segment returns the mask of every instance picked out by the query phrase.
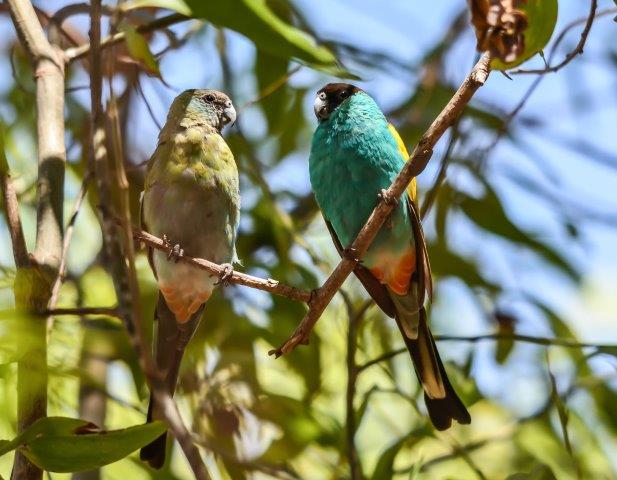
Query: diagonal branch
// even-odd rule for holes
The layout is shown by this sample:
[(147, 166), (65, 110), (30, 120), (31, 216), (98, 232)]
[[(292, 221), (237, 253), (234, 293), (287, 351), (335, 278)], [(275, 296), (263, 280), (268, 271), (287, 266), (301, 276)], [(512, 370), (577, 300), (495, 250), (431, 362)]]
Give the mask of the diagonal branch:
[(392, 210), (394, 202), (385, 200), (398, 199), (402, 195), (410, 181), (424, 170), (432, 155), (433, 148), (443, 134), (459, 117), (477, 89), (484, 84), (490, 72), (490, 53), (484, 53), (451, 99), (421, 138), (405, 165), (374, 210), (348, 250), (354, 254), (355, 258), (343, 258), (327, 280), (315, 293), (309, 304), (309, 311), (289, 339), (279, 348), (268, 353), (278, 357), (293, 350), (298, 344), (307, 344), (310, 332), (333, 297), (369, 247)]

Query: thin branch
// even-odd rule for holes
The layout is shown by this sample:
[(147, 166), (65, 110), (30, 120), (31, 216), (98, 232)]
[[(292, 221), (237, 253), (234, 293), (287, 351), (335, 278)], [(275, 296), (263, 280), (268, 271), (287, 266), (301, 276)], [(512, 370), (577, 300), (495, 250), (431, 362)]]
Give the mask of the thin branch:
[(245, 103), (239, 108), (238, 113), (239, 114), (247, 108), (263, 100), (274, 93), (280, 88), (284, 86), (290, 79), (294, 75), (299, 72), (303, 65), (297, 65), (285, 73), (268, 85), (261, 91), (260, 91), (256, 97), (250, 100)]
[(347, 458), (349, 463), (350, 475), (350, 480), (360, 480), (364, 477), (358, 453), (355, 442), (355, 437), (357, 429), (356, 418), (356, 412), (354, 408), (354, 403), (358, 373), (358, 367), (355, 360), (358, 340), (358, 329), (361, 321), (368, 308), (373, 304), (372, 300), (365, 301), (358, 309), (354, 309), (353, 303), (344, 290), (340, 290), (346, 305), (349, 322), (348, 326), (346, 363), (347, 367), (347, 374), (345, 422), (345, 431)]
[[(477, 343), (483, 341), (514, 340), (514, 341), (539, 345), (550, 347), (555, 346), (566, 348), (593, 348), (600, 351), (604, 350), (617, 349), (617, 344), (607, 344), (580, 342), (570, 339), (543, 337), (515, 334), (485, 334), (474, 336), (463, 336), (435, 335), (435, 340), (439, 342), (460, 342)], [(359, 370), (362, 371), (374, 365), (390, 359), (402, 353), (407, 352), (407, 348), (400, 348), (383, 354), (359, 366)]]
[[(230, 283), (257, 289), (289, 298), (300, 302), (309, 303), (313, 292), (302, 290), (283, 284), (276, 280), (272, 279), (264, 279), (235, 271), (226, 281)], [(219, 277), (225, 273), (225, 269), (219, 265), (205, 259), (192, 257), (187, 255), (183, 255), (177, 260), (193, 265), (198, 268), (209, 272)], [(172, 250), (172, 246), (161, 239), (144, 231), (133, 229), (133, 236), (140, 241), (152, 248), (160, 250), (169, 254)]]
[(420, 216), (423, 220), (428, 212), (429, 212), (437, 197), (442, 184), (445, 180), (447, 171), (452, 155), (453, 150), (459, 135), (459, 123), (458, 120), (453, 126), (450, 138), (442, 159), (440, 163), (440, 168), (433, 185), (430, 190), (429, 189), (425, 196), (420, 211)]
[(18, 268), (28, 266), (30, 262), (24, 236), (19, 210), (17, 195), (12, 182), (4, 147), (5, 143), (3, 126), (0, 122), (0, 187), (3, 197), (3, 201), (4, 213), (11, 238), (15, 263)]
[[(485, 162), (489, 154), (496, 146), (507, 131), (509, 126), (530, 99), (532, 95), (538, 87), (544, 77), (543, 75), (539, 75), (529, 87), (519, 102), (511, 112), (505, 117), (494, 138), (488, 147), (485, 148), (479, 158), (481, 165)], [(565, 26), (557, 37), (552, 47), (548, 59), (549, 65), (556, 53), (558, 47), (570, 30), (582, 24), (588, 23), (590, 17), (585, 17), (576, 20)], [(617, 12), (617, 8), (609, 8), (595, 13), (595, 19), (612, 14)]]
[(354, 253), (343, 258), (327, 280), (315, 293), (310, 302), (309, 311), (290, 338), (278, 349), (270, 351), (270, 355), (280, 356), (291, 351), (299, 344), (307, 344), (311, 330), (337, 291), (367, 250), (385, 221), (394, 207), (395, 199), (399, 199), (411, 180), (424, 170), (432, 155), (433, 147), (447, 129), (457, 120), (477, 89), (484, 84), (490, 72), (491, 55), (485, 52), (457, 91), (421, 138), (402, 170), (380, 200), (354, 241), (347, 250)]
[[(597, 0), (591, 0), (589, 13), (585, 21), (585, 26), (581, 34), (579, 42), (573, 50), (569, 52), (561, 62), (553, 66), (548, 66), (542, 69), (519, 69), (508, 72), (510, 75), (523, 74), (542, 74), (556, 72), (568, 64), (578, 55), (582, 54), (596, 14), (597, 4)], [(566, 32), (579, 23), (580, 22), (576, 21), (566, 27), (556, 41), (555, 46), (561, 41)]]
[[(136, 31), (141, 34), (150, 33), (191, 19), (181, 14), (170, 14), (170, 15), (159, 18), (149, 23), (137, 27)], [(78, 47), (68, 49), (64, 51), (64, 57), (67, 63), (69, 63), (77, 59), (83, 58), (89, 54), (91, 46), (90, 44), (85, 44)], [(125, 32), (118, 32), (101, 40), (99, 48), (104, 49), (123, 41), (125, 38)]]
[[(52, 292), (48, 304), (48, 310), (54, 310), (59, 296), (59, 293), (66, 276), (67, 262), (68, 253), (75, 228), (76, 219), (83, 204), (87, 191), (91, 177), (91, 172), (87, 171), (84, 176), (81, 187), (75, 200), (75, 203), (65, 233), (63, 242), (62, 255), (58, 274), (52, 288)], [(50, 316), (47, 322), (47, 333), (49, 335), (53, 327), (53, 316)]]
[(116, 307), (76, 307), (74, 308), (49, 308), (42, 313), (45, 315), (53, 315), (57, 316), (64, 315), (76, 316), (95, 315), (103, 315), (120, 318), (120, 310)]

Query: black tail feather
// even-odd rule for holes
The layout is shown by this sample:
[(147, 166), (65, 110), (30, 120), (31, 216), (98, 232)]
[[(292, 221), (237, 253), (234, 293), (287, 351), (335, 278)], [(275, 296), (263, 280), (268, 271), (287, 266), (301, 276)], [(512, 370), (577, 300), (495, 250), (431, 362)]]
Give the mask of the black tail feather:
[[(166, 446), (167, 432), (165, 432), (156, 439), (144, 447), (140, 451), (140, 459), (148, 463), (152, 468), (159, 469), (163, 467), (166, 457)], [(149, 404), (147, 418), (148, 423), (152, 421), (152, 414), (155, 401), (151, 393)]]
[[(470, 424), (471, 416), (453, 388), (447, 376), (443, 363), (440, 358), (436, 345), (427, 323), (425, 309), (421, 308), (418, 337), (414, 339), (410, 339), (405, 336), (400, 324), (397, 320), (407, 347), (411, 356), (418, 379), (422, 384), (421, 373), (437, 369), (439, 370), (432, 375), (440, 376), (444, 386), (445, 394), (444, 398), (430, 398), (425, 392), (424, 396), (425, 402), (431, 421), (437, 430), (445, 430), (451, 427), (453, 419), (460, 424)], [(423, 350), (433, 352), (433, 357), (427, 366), (421, 354)]]
[[(168, 307), (163, 297), (160, 293), (155, 315), (156, 324), (155, 341), (155, 350), (154, 355), (157, 368), (165, 373), (168, 390), (172, 396), (175, 390), (181, 362), (186, 347), (198, 325), (204, 309), (204, 305), (194, 314), (189, 321), (183, 324), (178, 324), (173, 314)], [(140, 459), (147, 462), (152, 468), (159, 469), (163, 467), (166, 457), (166, 447), (167, 431), (140, 450)], [(156, 402), (151, 393), (148, 410), (147, 422), (153, 421), (156, 416)]]

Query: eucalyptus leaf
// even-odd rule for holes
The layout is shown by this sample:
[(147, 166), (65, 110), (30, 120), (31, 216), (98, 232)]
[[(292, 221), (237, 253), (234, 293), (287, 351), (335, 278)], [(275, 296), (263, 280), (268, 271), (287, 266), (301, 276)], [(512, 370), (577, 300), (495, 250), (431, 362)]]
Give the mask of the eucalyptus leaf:
[(525, 45), (523, 52), (514, 62), (506, 63), (496, 59), (491, 62), (492, 69), (502, 70), (509, 69), (519, 65), (540, 52), (550, 40), (556, 25), (558, 10), (558, 0), (528, 0), (524, 2), (520, 2), (519, 8), (526, 13), (528, 25), (524, 33)]
[(141, 7), (161, 7), (170, 9), (185, 15), (206, 20), (220, 27), (228, 28), (242, 34), (248, 38), (260, 49), (274, 56), (285, 59), (296, 59), (317, 68), (333, 74), (350, 75), (339, 67), (337, 60), (333, 53), (326, 47), (318, 44), (315, 39), (305, 32), (287, 23), (277, 16), (267, 3), (262, 0), (230, 0), (210, 2), (205, 2), (201, 0), (142, 0), (134, 3)]
[(3, 441), (0, 445), (0, 456), (16, 448), (20, 450), (29, 460), (43, 470), (54, 472), (74, 472), (95, 469), (121, 459), (160, 436), (166, 429), (164, 423), (159, 421), (118, 430), (109, 431), (101, 430), (93, 424), (83, 420), (64, 417), (46, 417), (37, 421), (11, 441)]

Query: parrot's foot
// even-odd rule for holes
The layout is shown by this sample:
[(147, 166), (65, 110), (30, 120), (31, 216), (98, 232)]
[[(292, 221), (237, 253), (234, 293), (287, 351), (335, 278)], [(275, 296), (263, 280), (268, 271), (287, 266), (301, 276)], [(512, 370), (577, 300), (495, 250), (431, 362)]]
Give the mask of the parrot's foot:
[(219, 285), (228, 286), (230, 282), (229, 281), (232, 276), (233, 276), (234, 270), (233, 266), (232, 265), (228, 263), (223, 263), (225, 264), (221, 264), (222, 270), (219, 276), (219, 281), (215, 283), (215, 285)]
[(399, 201), (398, 198), (394, 197), (395, 196), (390, 195), (386, 189), (381, 189), (378, 195), (378, 198), (382, 201), (388, 205), (395, 206), (397, 205)]
[(176, 264), (184, 255), (184, 251), (181, 247), (180, 244), (176, 244), (172, 245), (167, 235), (163, 235), (163, 241), (166, 247), (170, 249), (167, 255), (167, 260), (171, 261), (173, 260)]
[(352, 247), (348, 247), (344, 249), (343, 250), (343, 258), (350, 260), (355, 263), (359, 263), (360, 261), (357, 249), (356, 249)]

